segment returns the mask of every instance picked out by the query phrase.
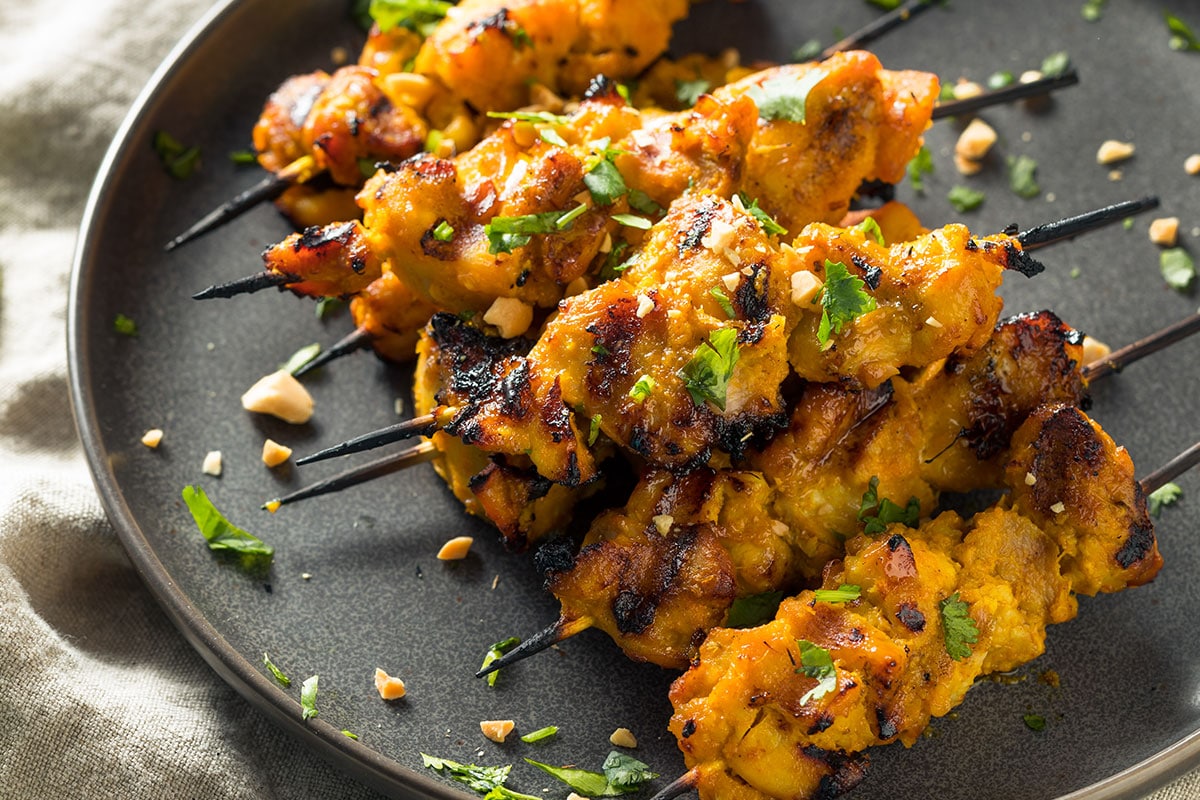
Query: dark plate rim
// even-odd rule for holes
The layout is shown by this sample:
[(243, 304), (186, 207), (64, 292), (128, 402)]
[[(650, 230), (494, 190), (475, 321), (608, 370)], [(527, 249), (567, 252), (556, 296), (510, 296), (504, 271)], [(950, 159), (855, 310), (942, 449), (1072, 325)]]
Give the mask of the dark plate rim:
[[(152, 74), (121, 123), (101, 163), (86, 202), (72, 263), (67, 310), (67, 359), (72, 411), (90, 473), (104, 509), (139, 575), (178, 630), (205, 661), (230, 686), (275, 723), (342, 770), (381, 792), (441, 800), (457, 800), (473, 796), (405, 767), (393, 759), (342, 734), (338, 728), (320, 719), (302, 721), (300, 704), (268, 680), (258, 668), (233, 648), (176, 584), (144, 534), (127, 503), (104, 448), (90, 378), (93, 373), (89, 347), (85, 339), (94, 274), (90, 267), (96, 258), (93, 230), (103, 223), (105, 208), (113, 201), (116, 176), (155, 105), (165, 93), (167, 85), (199, 47), (245, 0), (219, 0), (188, 30)], [(1059, 800), (1116, 800), (1141, 797), (1200, 765), (1200, 733), (1199, 729), (1148, 758), (1098, 782), (1061, 796)]]

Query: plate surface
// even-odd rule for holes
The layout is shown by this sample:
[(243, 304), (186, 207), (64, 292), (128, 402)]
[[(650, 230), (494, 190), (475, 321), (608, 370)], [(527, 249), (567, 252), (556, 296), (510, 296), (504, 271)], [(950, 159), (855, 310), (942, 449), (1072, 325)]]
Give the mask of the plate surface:
[[(615, 727), (630, 727), (641, 742), (637, 755), (669, 780), (684, 768), (667, 731), (669, 672), (628, 662), (602, 634), (589, 632), (504, 672), (494, 689), (471, 677), (488, 645), (506, 636), (532, 634), (558, 614), (528, 558), (506, 555), (486, 526), (467, 518), (428, 467), (269, 515), (258, 508), (267, 499), (343, 468), (339, 463), (269, 473), (258, 460), (264, 436), (306, 452), (396, 420), (394, 400), (408, 397), (408, 373), (360, 353), (308, 380), (319, 409), (312, 423), (297, 428), (244, 413), (239, 394), (306, 343), (332, 343), (350, 328), (347, 315), (317, 321), (310, 303), (272, 291), (228, 301), (193, 302), (192, 291), (260, 269), (257, 252), (289, 231), (271, 208), (259, 208), (221, 230), (168, 255), (161, 245), (205, 211), (259, 178), (257, 169), (235, 167), (224, 154), (245, 148), (262, 99), (289, 74), (328, 67), (334, 46), (356, 52), (362, 40), (337, 1), (295, 0), (284, 15), (272, 0), (245, 0), (219, 6), (161, 70), (127, 120), (101, 172), (87, 215), (72, 290), (70, 353), (76, 413), (100, 494), (132, 558), (170, 615), (214, 668), (246, 697), (352, 774), (395, 796), (464, 797), (463, 790), (421, 770), (420, 751), (476, 764), (516, 763), (525, 757), (598, 769)], [(1083, 21), (1078, 3), (960, 1), (928, 13), (873, 46), (887, 67), (930, 69), (949, 81), (1037, 67), (1051, 52), (1068, 51), (1083, 81), (1040, 110), (1021, 105), (985, 113), (1002, 137), (983, 174), (964, 180), (951, 166), (956, 124), (939, 122), (926, 137), (937, 165), (923, 195), (899, 187), (929, 225), (962, 218), (982, 234), (1016, 222), (1023, 228), (1119, 200), (1157, 193), (1165, 214), (1181, 217), (1185, 243), (1194, 248), (1200, 219), (1200, 180), (1182, 170), (1200, 128), (1200, 55), (1170, 51), (1159, 3), (1109, 3), (1100, 22)], [(935, 721), (931, 735), (909, 750), (896, 745), (874, 751), (867, 779), (853, 797), (987, 798), (1138, 795), (1195, 764), (1200, 753), (1200, 588), (1199, 480), (1188, 475), (1184, 501), (1164, 512), (1158, 531), (1167, 566), (1152, 585), (1116, 596), (1082, 600), (1079, 620), (1050, 631), (1048, 653), (1009, 682), (980, 682), (953, 717)], [(1195, 311), (1196, 300), (1164, 286), (1145, 217), (1043, 252), (1046, 274), (1010, 282), (1004, 292), (1011, 313), (1050, 307), (1066, 320), (1115, 347)], [(1095, 387), (1093, 414), (1146, 472), (1200, 437), (1200, 342), (1185, 342)], [(880, 13), (868, 4), (708, 0), (678, 29), (677, 52), (739, 46), (746, 57), (786, 60), (799, 44), (853, 29)], [(277, 547), (269, 580), (252, 580), (209, 555), (179, 496), (183, 485), (200, 484), (230, 519)], [(204, 168), (187, 182), (174, 182), (159, 166), (149, 141), (158, 128), (202, 149)], [(541, 745), (495, 745), (479, 736), (479, 720), (517, 719), (520, 732), (558, 724), (559, 737)], [(1007, 187), (1004, 157), (1021, 153), (1038, 159), (1042, 197), (1023, 201)], [(1136, 142), (1137, 154), (1117, 181), (1094, 158), (1101, 141), (1111, 138)], [(371, 684), (376, 665), (405, 678), (410, 696), (396, 705), (381, 703)], [(565, 796), (566, 788), (519, 762), (509, 784), (519, 791)], [(444, 539), (464, 532), (478, 537), (470, 559), (443, 565), (433, 556)], [(956, 183), (984, 189), (988, 199), (972, 214), (955, 214), (944, 197)], [(319, 718), (301, 724), (297, 679), (320, 674)], [(289, 691), (275, 685), (260, 664), (264, 650), (295, 680)], [(218, 479), (200, 474), (208, 450), (222, 450), (226, 472)], [(140, 336), (124, 338), (112, 330), (118, 312), (136, 319)], [(167, 438), (156, 452), (138, 444), (143, 431), (163, 427)], [(1175, 1), (1174, 10), (1200, 27), (1200, 3)], [(1034, 734), (1021, 721), (1028, 712), (1046, 717), (1046, 731)], [(1036, 680), (1048, 668), (1062, 676), (1060, 689)]]

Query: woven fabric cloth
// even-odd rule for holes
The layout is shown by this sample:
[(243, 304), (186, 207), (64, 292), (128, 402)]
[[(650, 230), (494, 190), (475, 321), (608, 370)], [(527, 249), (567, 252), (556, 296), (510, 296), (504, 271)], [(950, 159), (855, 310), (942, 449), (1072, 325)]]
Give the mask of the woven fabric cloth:
[[(0, 464), (0, 777), (1, 798), (298, 798), (364, 799), (378, 796), (314, 757), (302, 744), (276, 728), (220, 680), (173, 627), (138, 578), (100, 507), (77, 441), (68, 400), (64, 325), (69, 268), (85, 197), (95, 171), (120, 119), (157, 63), (207, 7), (208, 0), (27, 0), (0, 4), (0, 51), (7, 59), (0, 76), (0, 202)], [(1192, 774), (1157, 792), (1153, 800), (1200, 798), (1200, 774)]]

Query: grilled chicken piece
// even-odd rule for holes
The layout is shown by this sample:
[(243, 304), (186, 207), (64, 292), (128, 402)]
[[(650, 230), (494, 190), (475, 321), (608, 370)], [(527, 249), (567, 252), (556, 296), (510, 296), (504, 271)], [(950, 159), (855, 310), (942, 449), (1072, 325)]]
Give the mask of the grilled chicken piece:
[[(527, 455), (492, 456), (462, 439), (440, 431), (429, 437), (441, 454), (432, 464), (470, 514), (486, 519), (500, 531), (506, 547), (517, 552), (553, 531), (562, 531), (570, 521), (576, 503), (600, 490), (604, 482), (596, 480), (583, 486), (571, 487), (553, 483), (539, 475)], [(417, 347), (418, 359), (414, 382), (415, 413), (425, 414), (441, 403), (468, 404), (508, 375), (512, 361), (531, 346), (529, 340), (489, 337), (454, 315), (436, 313), (422, 335)], [(522, 410), (532, 414), (537, 410), (526, 407)]]
[[(859, 586), (859, 599), (830, 603), (807, 591), (782, 604), (774, 621), (749, 630), (714, 629), (701, 647), (698, 661), (671, 688), (675, 713), (670, 722), (701, 798), (833, 798), (850, 789), (863, 779), (866, 747), (898, 741), (911, 746), (933, 718), (953, 710), (979, 675), (1016, 668), (1043, 653), (1047, 626), (1074, 618), (1078, 606), (1074, 595), (1118, 590), (1150, 581), (1161, 564), (1143, 495), (1127, 454), (1077, 408), (1045, 405), (1017, 432), (1005, 478), (1012, 495), (999, 505), (966, 521), (949, 511), (915, 529), (896, 524), (877, 536), (859, 535), (847, 542), (845, 559), (828, 568), (823, 587)], [(959, 603), (976, 631), (975, 642), (947, 633), (945, 607)], [(821, 672), (801, 652), (814, 646), (829, 654), (832, 671)], [(966, 650), (951, 656), (949, 641)], [(1041, 476), (1028, 487), (1026, 473)]]
[[(750, 453), (745, 470), (702, 468), (678, 477), (664, 470), (646, 472), (625, 507), (612, 510), (595, 520), (577, 557), (546, 558), (547, 587), (563, 603), (557, 630), (562, 637), (592, 626), (605, 630), (630, 657), (669, 667), (686, 668), (706, 630), (724, 623), (734, 600), (772, 591), (792, 591), (817, 582), (826, 563), (844, 555), (844, 540), (859, 527), (865, 493), (919, 507), (917, 515), (932, 513), (940, 492), (1002, 487), (1011, 434), (1044, 402), (1078, 404), (1086, 400), (1078, 369), (1081, 350), (1078, 334), (1045, 312), (1005, 321), (982, 352), (948, 370), (942, 363), (910, 384), (898, 378), (876, 391), (850, 391), (835, 385), (810, 384), (794, 408), (789, 427), (760, 452)], [(993, 446), (1004, 436), (1003, 450), (960, 447), (946, 453), (941, 441), (946, 417), (956, 418)], [(980, 406), (980, 392), (994, 392), (998, 400)], [(997, 376), (1013, 376), (1012, 386), (996, 386)], [(1040, 386), (1040, 400), (1028, 391)], [(938, 464), (947, 458), (953, 470)]]
[(420, 328), (435, 313), (435, 309), (392, 272), (384, 271), (380, 277), (372, 282), (361, 292), (351, 299), (350, 310), (357, 327), (370, 335), (375, 349), (382, 357), (395, 361), (405, 360), (412, 357)]

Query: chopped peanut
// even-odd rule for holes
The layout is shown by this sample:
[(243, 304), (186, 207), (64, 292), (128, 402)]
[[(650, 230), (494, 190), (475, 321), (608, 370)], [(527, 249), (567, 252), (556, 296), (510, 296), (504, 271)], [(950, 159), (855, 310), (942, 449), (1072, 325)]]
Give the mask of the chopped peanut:
[(639, 319), (643, 318), (653, 311), (656, 306), (655, 301), (644, 293), (637, 296), (638, 303), (636, 311), (636, 315)]
[(567, 800), (590, 800), (590, 798), (580, 795), (574, 792), (570, 792), (568, 795)]
[(1031, 472), (1027, 472), (1024, 479), (1025, 484), (1029, 486), (1033, 486), (1037, 483), (1037, 479), (1035, 475)]
[(486, 323), (497, 326), (502, 337), (511, 338), (524, 334), (529, 328), (532, 322), (533, 314), (533, 307), (515, 298), (498, 297), (484, 315), (483, 319)]
[(274, 468), (288, 460), (293, 452), (291, 448), (279, 444), (268, 438), (264, 443), (261, 457), (264, 464), (268, 467)]
[(588, 285), (586, 279), (582, 277), (579, 277), (574, 279), (566, 285), (564, 292), (566, 297), (572, 297), (582, 293), (588, 290)]
[(1149, 232), (1149, 238), (1154, 244), (1165, 247), (1175, 247), (1178, 242), (1178, 231), (1180, 222), (1178, 217), (1168, 217), (1153, 220), (1150, 225)]
[(471, 148), (478, 137), (478, 133), (475, 124), (465, 111), (454, 117), (451, 121), (442, 131), (443, 135), (454, 143), (457, 152), (465, 152)]
[(143, 435), (141, 439), (142, 444), (151, 449), (157, 448), (163, 439), (164, 433), (162, 429), (155, 428), (147, 431)]
[(1085, 336), (1082, 347), (1082, 364), (1087, 365), (1097, 362), (1107, 357), (1111, 352), (1111, 347), (1104, 343), (1090, 336)]
[(982, 86), (975, 82), (967, 80), (959, 80), (955, 85), (953, 89), (955, 99), (960, 100), (976, 97), (983, 94), (984, 90)]
[(1135, 152), (1135, 147), (1132, 143), (1122, 142), (1115, 140), (1105, 140), (1097, 151), (1097, 163), (1106, 165), (1111, 164), (1131, 158)]
[(659, 534), (665, 536), (669, 533), (674, 522), (673, 515), (661, 514), (653, 516), (652, 520)]
[(313, 416), (314, 402), (311, 396), (301, 383), (287, 371), (280, 370), (262, 378), (241, 396), (241, 404), (247, 411), (269, 414), (292, 424), (304, 424)]
[(967, 126), (957, 140), (955, 147), (955, 154), (965, 159), (976, 161), (982, 160), (988, 153), (997, 140), (997, 133), (990, 125), (979, 118), (975, 118)]
[(515, 729), (515, 723), (513, 720), (486, 720), (480, 722), (480, 727), (484, 736), (492, 741), (499, 743), (503, 743), (508, 735)]
[(512, 127), (512, 138), (515, 144), (522, 149), (526, 149), (532, 146), (539, 138), (539, 134), (535, 126), (530, 121), (516, 121)]
[(959, 173), (965, 176), (975, 175), (981, 171), (983, 167), (982, 162), (964, 157), (956, 153), (953, 158), (955, 166)]
[(1190, 175), (1200, 175), (1200, 154), (1193, 154), (1186, 159), (1184, 163), (1184, 170)]
[(610, 743), (615, 746), (632, 749), (637, 747), (637, 740), (633, 733), (627, 728), (617, 728), (609, 737)]
[(473, 542), (473, 537), (465, 536), (460, 536), (451, 539), (442, 546), (437, 554), (437, 558), (444, 561), (451, 560), (460, 560), (466, 557)]
[(389, 701), (401, 698), (406, 695), (406, 687), (403, 681), (396, 677), (391, 676), (382, 669), (376, 668), (374, 676), (375, 686), (381, 698)]
[(794, 304), (801, 305), (809, 303), (823, 287), (823, 282), (813, 273), (801, 270), (794, 273), (791, 277), (791, 299)]
[(1027, 70), (1022, 73), (1018, 79), (1018, 82), (1022, 84), (1033, 83), (1040, 80), (1044, 77), (1042, 72), (1038, 70)]
[(1064, 503), (1060, 501), (1051, 506), (1050, 509), (1054, 514), (1060, 514), (1064, 512), (1066, 508)]
[(202, 466), (202, 471), (206, 474), (214, 476), (220, 476), (222, 472), (222, 455), (220, 451), (209, 451), (205, 457)]
[(402, 72), (389, 74), (378, 78), (377, 82), (383, 92), (394, 105), (406, 106), (417, 111), (423, 110), (437, 92), (437, 88), (428, 77), (413, 73)]

